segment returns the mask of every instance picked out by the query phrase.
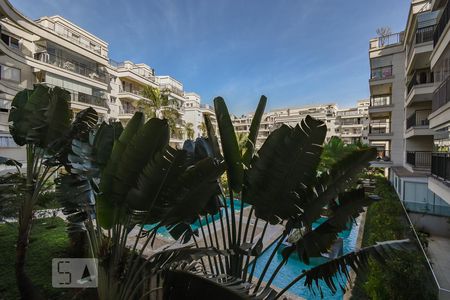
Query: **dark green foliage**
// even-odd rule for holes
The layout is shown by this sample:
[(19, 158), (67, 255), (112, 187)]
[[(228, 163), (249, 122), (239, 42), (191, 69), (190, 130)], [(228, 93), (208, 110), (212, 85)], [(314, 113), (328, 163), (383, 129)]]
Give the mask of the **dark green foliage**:
[(233, 125), (226, 105), (224, 99), (220, 97), (216, 97), (214, 100), (215, 111), (218, 124), (224, 159), (227, 167), (227, 173), (230, 186), (234, 191), (239, 192), (242, 190), (242, 186), (244, 171), (240, 153)]
[(243, 155), (242, 159), (244, 166), (248, 167), (254, 154), (256, 141), (259, 131), (261, 120), (264, 113), (265, 107), (267, 103), (267, 98), (263, 95), (260, 100), (252, 120), (247, 141), (245, 147), (245, 151)]
[(272, 132), (251, 163), (251, 167), (246, 173), (245, 187), (243, 195), (246, 202), (255, 206), (255, 215), (275, 225), (285, 219), (299, 215), (302, 200), (298, 193), (292, 192), (307, 186), (316, 176), (316, 169), (319, 161), (326, 130), (324, 123), (308, 116), (302, 121), (301, 126), (291, 127), (284, 125)]
[(363, 246), (369, 246), (383, 240), (408, 238), (415, 241), (416, 247), (415, 251), (406, 253), (402, 252), (396, 252), (394, 256), (388, 258), (385, 264), (380, 264), (375, 261), (370, 261), (367, 273), (358, 274), (352, 294), (352, 299), (436, 299), (436, 288), (432, 280), (432, 276), (426, 264), (425, 259), (418, 247), (414, 236), (409, 226), (401, 204), (393, 188), (384, 177), (376, 176), (376, 187), (374, 192), (380, 196), (382, 200), (375, 203), (368, 208), (364, 229)]

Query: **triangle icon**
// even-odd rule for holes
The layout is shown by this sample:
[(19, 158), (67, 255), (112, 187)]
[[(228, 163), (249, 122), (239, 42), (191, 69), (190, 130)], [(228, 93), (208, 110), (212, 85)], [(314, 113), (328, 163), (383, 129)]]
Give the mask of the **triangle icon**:
[(80, 280), (87, 282), (85, 281), (91, 281), (92, 279), (91, 280), (91, 275), (90, 273), (87, 265), (86, 264), (82, 275), (82, 276)]

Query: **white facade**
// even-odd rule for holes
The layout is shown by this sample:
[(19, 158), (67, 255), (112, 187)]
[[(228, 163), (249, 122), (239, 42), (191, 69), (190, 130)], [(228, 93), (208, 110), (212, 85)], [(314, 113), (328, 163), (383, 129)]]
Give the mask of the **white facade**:
[(108, 43), (81, 28), (60, 16), (42, 17), (35, 21), (28, 19), (19, 12), (6, 0), (0, 0), (1, 24), (0, 59), (0, 155), (24, 161), (24, 153), (14, 142), (9, 134), (8, 117), (12, 99), (18, 91), (27, 88), (31, 89), (36, 82), (64, 88), (71, 92), (71, 108), (75, 113), (90, 106), (98, 112), (101, 120), (118, 120), (126, 124), (136, 110), (138, 101), (142, 99), (141, 91), (147, 85), (167, 92), (170, 98), (176, 100), (176, 108), (180, 114), (180, 120), (175, 123), (179, 133), (171, 135), (171, 145), (180, 147), (185, 136), (182, 137), (185, 99), (182, 83), (169, 76), (156, 76), (154, 69), (145, 64), (136, 64), (130, 61), (118, 62), (108, 59)]
[[(292, 126), (296, 126), (308, 115), (325, 122), (327, 128), (326, 143), (334, 136), (342, 138), (344, 142), (348, 144), (360, 141), (367, 144), (367, 129), (368, 113), (367, 111), (369, 104), (368, 100), (359, 100), (356, 108), (344, 109), (339, 109), (336, 104), (326, 104), (312, 105), (300, 107), (295, 107), (280, 109), (275, 109), (263, 115), (256, 144), (257, 148), (261, 147), (268, 136), (272, 131), (284, 124)], [(232, 121), (236, 132), (248, 133), (249, 131), (253, 116), (253, 112), (252, 114), (243, 115), (239, 117), (233, 116)]]

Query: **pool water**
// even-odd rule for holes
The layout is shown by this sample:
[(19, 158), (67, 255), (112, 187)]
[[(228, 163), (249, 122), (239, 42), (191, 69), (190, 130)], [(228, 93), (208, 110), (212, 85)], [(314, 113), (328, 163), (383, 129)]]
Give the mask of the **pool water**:
[[(287, 263), (277, 275), (272, 284), (272, 285), (282, 289), (286, 286), (304, 270), (309, 269), (315, 265), (306, 265), (299, 260), (297, 255), (295, 252), (289, 259)], [(290, 288), (288, 292), (309, 300), (322, 299), (343, 299), (343, 293), (337, 284), (338, 290), (334, 296), (323, 281), (319, 281), (319, 284), (322, 288), (323, 298), (320, 297), (320, 292), (315, 288), (315, 294), (306, 287), (304, 285), (304, 279), (303, 279)], [(357, 224), (353, 224), (352, 229), (341, 232), (339, 235), (343, 240), (343, 254), (348, 253), (354, 250), (355, 248), (359, 225)], [(257, 277), (261, 275), (262, 271), (272, 252), (275, 247), (275, 242), (258, 258), (255, 269), (254, 276)], [(275, 270), (278, 265), (282, 260), (281, 249), (279, 249), (267, 271), (264, 281), (267, 281), (270, 276)], [(315, 226), (318, 226), (324, 219), (316, 223)]]
[[(194, 222), (191, 226), (192, 230), (196, 230), (201, 228), (200, 227), (211, 223), (211, 216), (208, 216), (208, 218), (202, 217), (200, 221), (198, 220)], [(157, 234), (163, 237), (168, 239), (172, 239), (172, 238), (166, 227), (162, 227), (157, 230)], [(241, 209), (241, 201), (235, 198), (234, 203), (235, 212), (239, 212)], [(148, 225), (144, 225), (144, 229), (146, 230), (150, 230), (154, 228), (157, 224), (146, 224)], [(220, 219), (220, 215), (219, 213), (215, 214), (212, 218), (214, 222)], [(226, 200), (229, 208), (230, 205), (230, 199), (228, 198)], [(248, 206), (248, 204), (244, 204), (244, 207)], [(223, 216), (226, 213), (222, 212)], [(203, 229), (206, 230), (208, 229)]]

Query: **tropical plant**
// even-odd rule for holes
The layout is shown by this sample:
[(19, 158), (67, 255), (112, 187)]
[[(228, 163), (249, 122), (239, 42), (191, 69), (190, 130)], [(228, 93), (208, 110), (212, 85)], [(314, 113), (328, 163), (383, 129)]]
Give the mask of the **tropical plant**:
[[(267, 99), (263, 95), (256, 110), (245, 145), (240, 150), (232, 123), (224, 100), (218, 96), (214, 101), (220, 136), (221, 147), (208, 116), (205, 116), (205, 127), (208, 137), (186, 142), (183, 149), (174, 149), (168, 145), (170, 133), (167, 120), (153, 118), (144, 124), (144, 114), (136, 113), (119, 136), (108, 140), (106, 150), (94, 150), (90, 143), (81, 144), (79, 154), (69, 157), (69, 176), (77, 180), (63, 188), (88, 204), (92, 194), (96, 201), (95, 208), (91, 205), (84, 205), (85, 213), (81, 211), (88, 236), (92, 256), (99, 259), (98, 292), (100, 299), (127, 299), (161, 293), (169, 300), (182, 296), (200, 299), (214, 295), (223, 299), (245, 299), (250, 298), (273, 299), (282, 296), (284, 290), (277, 294), (271, 287), (273, 281), (291, 256), (295, 253), (305, 263), (327, 251), (337, 238), (338, 233), (344, 230), (372, 200), (366, 196), (363, 188), (357, 185), (358, 175), (376, 155), (375, 149), (369, 148), (358, 149), (339, 159), (328, 171), (318, 171), (326, 129), (324, 123), (308, 116), (296, 127), (284, 125), (271, 133), (257, 153), (255, 143)], [(373, 256), (382, 261), (391, 249), (408, 248), (406, 241), (395, 241), (344, 256), (314, 269), (306, 275), (309, 282), (323, 279), (333, 288), (333, 276), (340, 272), (347, 277), (344, 266), (349, 266), (357, 271), (365, 266), (367, 257)], [(162, 227), (166, 227), (171, 235), (181, 243), (193, 242), (195, 248), (178, 246), (144, 257), (146, 249), (153, 246), (157, 232)], [(275, 239), (275, 246), (258, 279), (254, 277), (255, 267), (262, 252), (266, 235), (273, 225), (283, 228)], [(266, 277), (269, 267), (282, 244), (289, 236), (292, 244), (282, 250), (283, 260), (270, 276)], [(219, 178), (226, 168), (229, 199), (222, 198)], [(314, 229), (312, 225), (325, 209), (328, 219)], [(95, 163), (97, 154), (105, 157), (104, 164)], [(258, 223), (263, 224), (261, 234), (256, 233)], [(191, 225), (195, 222), (201, 225), (195, 231)], [(240, 202), (240, 209), (238, 213), (236, 205)], [(91, 219), (95, 212), (96, 222)]]
[(164, 90), (162, 91), (157, 88), (149, 86), (145, 86), (142, 91), (141, 95), (145, 98), (138, 101), (138, 109), (144, 113), (147, 118), (164, 118), (168, 120), (169, 125), (171, 129), (175, 127), (176, 122), (180, 117), (178, 110), (175, 108), (178, 106), (178, 102), (173, 98), (169, 97), (169, 92)]
[(202, 123), (198, 125), (198, 129), (200, 130), (201, 134), (201, 136), (207, 136), (207, 127), (205, 123), (206, 122), (202, 122)]
[(195, 126), (191, 123), (189, 122), (185, 124), (185, 128), (186, 134), (188, 139), (193, 140), (194, 138), (194, 134), (195, 134), (193, 126)]
[(248, 133), (244, 132), (236, 132), (236, 137), (238, 144), (239, 150), (240, 148), (241, 155), (243, 155), (243, 151), (245, 150), (245, 147), (247, 143), (248, 137)]
[(368, 147), (360, 143), (345, 144), (343, 140), (336, 136), (334, 136), (324, 145), (321, 157), (321, 161), (319, 167), (320, 171), (328, 170), (331, 166), (344, 157), (348, 154), (360, 148)]
[[(218, 97), (214, 101), (226, 171), (230, 201), (224, 201), (223, 215), (219, 215), (221, 225), (224, 224), (221, 230), (207, 224), (210, 240), (205, 235), (198, 247), (214, 247), (228, 253), (204, 262), (202, 271), (169, 271), (164, 283), (166, 296), (189, 295), (202, 298), (198, 291), (222, 296), (226, 295), (227, 299), (248, 298), (272, 299), (280, 297), (287, 289), (277, 293), (272, 289), (271, 284), (291, 256), (296, 252), (299, 259), (306, 263), (313, 257), (317, 257), (326, 252), (337, 238), (338, 233), (346, 229), (349, 222), (354, 221), (364, 207), (370, 204), (372, 200), (366, 196), (363, 188), (357, 185), (358, 175), (377, 154), (374, 148), (355, 149), (336, 161), (330, 169), (322, 172), (318, 171), (326, 129), (324, 123), (308, 116), (298, 125), (294, 127), (283, 125), (271, 133), (255, 156), (255, 144), (261, 119), (267, 99), (262, 97), (253, 119), (245, 146), (240, 149), (227, 108), (223, 99)], [(315, 268), (310, 272), (299, 277), (307, 276), (307, 282), (323, 279), (333, 291), (334, 283), (332, 279), (335, 274), (340, 272), (347, 276), (344, 266), (349, 266), (357, 271), (365, 266), (368, 256), (373, 256), (380, 260), (387, 256), (391, 249), (409, 248), (406, 241), (393, 241), (376, 247), (348, 254), (326, 264)], [(260, 255), (267, 230), (272, 225), (282, 225), (284, 229), (275, 240), (275, 246), (259, 278), (254, 278), (255, 266)], [(301, 234), (291, 238), (292, 244), (282, 250), (283, 260), (270, 275), (266, 278), (270, 264), (284, 241), (300, 230)], [(327, 210), (328, 219), (312, 230), (312, 224), (319, 219), (324, 210)], [(262, 233), (256, 238), (255, 230), (259, 221), (264, 224)], [(236, 213), (235, 195), (239, 196), (241, 210)], [(218, 141), (211, 129), (207, 136), (210, 141)], [(223, 156), (219, 151), (213, 151), (218, 159)], [(213, 221), (215, 216), (208, 216)]]
[(63, 164), (67, 157), (68, 146), (72, 139), (85, 133), (97, 121), (95, 111), (88, 109), (77, 115), (76, 119), (71, 123), (72, 113), (69, 107), (70, 93), (57, 87), (52, 88), (42, 85), (36, 85), (33, 90), (24, 90), (18, 93), (13, 99), (9, 116), (10, 132), (16, 144), (22, 146), (26, 146), (26, 169), (23, 174), (17, 163), (16, 185), (16, 191), (20, 196), (18, 219), (18, 236), (16, 246), (16, 278), (21, 297), (25, 299), (34, 299), (37, 294), (30, 280), (25, 271), (25, 262), (33, 216), (33, 210), (39, 198), (47, 183)]

